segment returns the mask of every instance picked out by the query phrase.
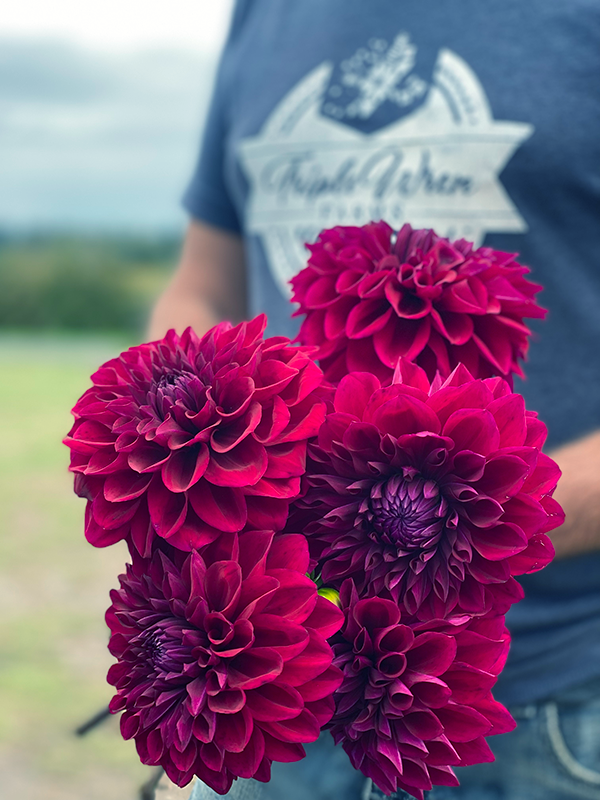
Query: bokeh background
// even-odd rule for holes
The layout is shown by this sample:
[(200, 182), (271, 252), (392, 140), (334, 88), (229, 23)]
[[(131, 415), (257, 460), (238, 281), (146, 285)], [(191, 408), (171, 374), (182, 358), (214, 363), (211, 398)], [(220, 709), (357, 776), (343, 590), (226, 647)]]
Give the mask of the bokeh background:
[(4, 4), (0, 13), (0, 794), (2, 800), (134, 800), (151, 771), (139, 764), (132, 743), (121, 740), (114, 718), (80, 739), (72, 731), (108, 703), (111, 693), (104, 677), (110, 662), (103, 614), (126, 559), (125, 548), (93, 549), (83, 538), (83, 502), (73, 496), (66, 449), (59, 443), (70, 426), (70, 407), (87, 387), (90, 373), (103, 361), (143, 339), (149, 309), (174, 268), (186, 219), (178, 202), (194, 164), (217, 61), (231, 11), (231, 0), (103, 0), (102, 4), (79, 0), (23, 0)]

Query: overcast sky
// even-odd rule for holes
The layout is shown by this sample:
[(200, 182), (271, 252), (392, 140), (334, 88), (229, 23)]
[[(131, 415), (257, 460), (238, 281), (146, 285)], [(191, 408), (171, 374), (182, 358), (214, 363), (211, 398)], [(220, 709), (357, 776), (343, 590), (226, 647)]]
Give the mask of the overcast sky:
[(52, 227), (83, 229), (164, 230), (181, 227), (185, 219), (178, 202), (196, 157), (201, 127), (211, 91), (214, 68), (227, 27), (231, 0), (171, 0), (170, 4), (135, 0), (108, 0), (93, 4), (86, 0), (19, 0), (18, 4), (6, 4), (0, 15), (0, 229)]
[(109, 0), (96, 1), (83, 0), (19, 0), (3, 4), (0, 16), (0, 35), (24, 37), (58, 37), (83, 46), (105, 49), (131, 49), (150, 46), (165, 46), (184, 47), (194, 52), (216, 51), (226, 31), (232, 0)]

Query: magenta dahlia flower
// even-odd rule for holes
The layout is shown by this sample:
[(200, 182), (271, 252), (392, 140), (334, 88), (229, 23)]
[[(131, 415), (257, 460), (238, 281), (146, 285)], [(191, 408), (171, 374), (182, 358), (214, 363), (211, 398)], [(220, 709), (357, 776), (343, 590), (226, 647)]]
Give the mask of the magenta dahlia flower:
[(146, 556), (155, 533), (183, 551), (201, 547), (224, 532), (233, 533), (248, 528), (279, 530), (284, 524), (290, 499), (297, 496), (305, 464), (307, 438), (315, 436), (325, 416), (321, 388), (323, 377), (306, 348), (291, 345), (284, 337), (262, 339), (266, 318), (261, 316), (235, 327), (222, 322), (200, 339), (188, 328), (181, 337), (171, 330), (163, 340), (135, 347), (103, 365), (92, 377), (93, 385), (74, 406), (75, 423), (65, 441), (71, 450), (71, 470), (76, 473), (75, 492), (87, 498), (86, 537), (95, 546), (107, 546), (125, 537)]
[(336, 392), (333, 412), (327, 415), (307, 465), (305, 495), (295, 503), (287, 529), (306, 533), (313, 558), (319, 564), (324, 584), (338, 589), (345, 577), (353, 577), (360, 591), (376, 594), (385, 589), (420, 619), (443, 618), (455, 610), (477, 615), (493, 610), (503, 614), (523, 593), (512, 576), (540, 569), (552, 559), (554, 550), (546, 533), (563, 522), (562, 509), (551, 496), (561, 471), (540, 449), (546, 437), (546, 428), (501, 378), (476, 380), (460, 365), (443, 384), (439, 378), (431, 386), (422, 368), (402, 360), (396, 384), (382, 388), (377, 378), (369, 373), (355, 373), (343, 378)]
[(332, 603), (318, 595), (315, 584), (305, 575), (308, 565), (307, 543), (301, 535), (273, 537), (273, 532), (248, 532), (230, 538), (231, 557), (208, 565), (197, 551), (186, 553), (161, 542), (148, 560), (133, 552), (133, 563), (120, 578), (121, 588), (111, 593), (112, 605), (105, 616), (112, 632), (109, 649), (119, 661), (109, 669), (108, 680), (118, 690), (110, 705), (111, 712), (122, 711), (121, 730), (125, 739), (134, 738), (142, 763), (162, 766), (172, 781), (182, 787), (196, 775), (219, 793), (226, 793), (237, 776), (269, 781), (272, 761), (295, 762), (305, 755), (302, 744), (316, 740), (322, 726), (330, 720), (334, 709), (332, 694), (341, 682), (341, 671), (332, 665), (333, 652), (326, 640), (343, 624), (343, 613)]
[(397, 361), (401, 355), (423, 367), (431, 380), (438, 370), (444, 378), (460, 363), (464, 363), (476, 378), (499, 375), (510, 381), (513, 373), (522, 375), (519, 359), (526, 358), (529, 330), (523, 323), (523, 317), (543, 318), (546, 312), (535, 303), (535, 294), (542, 288), (523, 277), (530, 271), (515, 261), (513, 255), (483, 247), (476, 249), (464, 240), (452, 242), (436, 235), (432, 230), (414, 230), (406, 223), (396, 235), (384, 221), (359, 227), (336, 227), (322, 232), (315, 244), (309, 246), (311, 253), (307, 267), (292, 279), (293, 299), (301, 305), (296, 314), (305, 315), (298, 338), (304, 344), (319, 346), (317, 356), (328, 380), (336, 381), (351, 371), (371, 371), (384, 383), (390, 383)]
[(407, 624), (397, 604), (390, 600), (374, 597), (359, 599), (351, 581), (346, 581), (341, 594), (346, 620), (343, 631), (334, 638), (334, 664), (343, 670), (343, 682), (335, 694), (336, 710), (329, 727), (337, 744), (342, 744), (354, 767), (372, 779), (386, 795), (402, 789), (423, 800), (423, 791), (438, 785), (459, 785), (452, 767), (492, 761), (493, 757), (484, 736), (511, 731), (516, 725), (507, 710), (492, 698), (491, 691), (508, 653), (509, 639), (502, 616), (460, 624), (454, 632), (450, 623), (437, 621), (428, 627)]

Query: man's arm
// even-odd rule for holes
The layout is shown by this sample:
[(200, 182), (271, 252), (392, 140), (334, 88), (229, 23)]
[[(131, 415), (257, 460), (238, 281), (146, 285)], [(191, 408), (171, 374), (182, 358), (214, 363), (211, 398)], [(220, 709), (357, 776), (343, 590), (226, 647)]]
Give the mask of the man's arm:
[(565, 524), (550, 533), (558, 558), (562, 558), (579, 555), (586, 552), (600, 549), (600, 430), (581, 439), (563, 446), (550, 453), (551, 457), (557, 462), (563, 473), (553, 497), (563, 506), (566, 517)]
[(179, 334), (189, 325), (200, 335), (220, 321), (226, 319), (236, 323), (246, 318), (246, 275), (243, 243), (240, 236), (192, 219), (188, 227), (184, 241), (179, 266), (171, 281), (155, 305), (149, 328), (149, 339), (162, 338), (168, 329), (175, 328)]

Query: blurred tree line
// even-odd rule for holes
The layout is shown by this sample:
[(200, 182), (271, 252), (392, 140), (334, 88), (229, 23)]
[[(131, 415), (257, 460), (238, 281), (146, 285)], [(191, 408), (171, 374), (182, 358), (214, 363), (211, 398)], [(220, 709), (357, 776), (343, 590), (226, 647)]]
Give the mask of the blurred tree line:
[(166, 284), (177, 260), (180, 244), (179, 235), (152, 237), (116, 235), (100, 236), (41, 234), (16, 235), (0, 232), (0, 328), (23, 329), (142, 331), (154, 300)]

